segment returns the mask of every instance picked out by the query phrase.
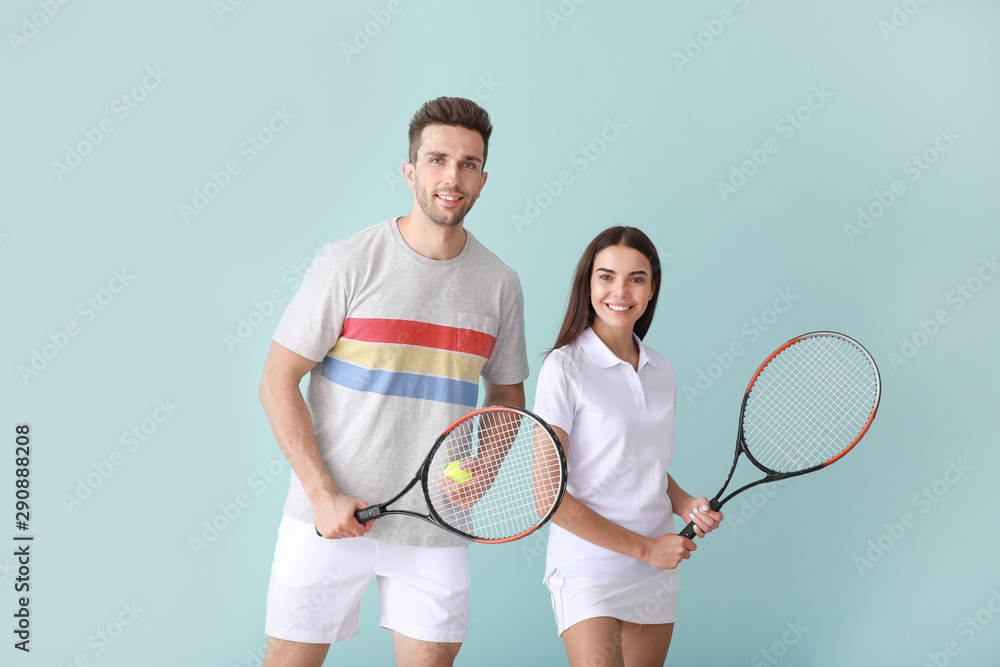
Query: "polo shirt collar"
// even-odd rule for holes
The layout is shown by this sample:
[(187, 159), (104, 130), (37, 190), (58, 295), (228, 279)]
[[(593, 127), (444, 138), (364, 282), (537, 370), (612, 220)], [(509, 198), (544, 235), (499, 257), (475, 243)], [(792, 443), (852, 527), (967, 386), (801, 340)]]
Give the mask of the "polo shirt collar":
[[(615, 355), (596, 334), (591, 327), (587, 327), (578, 339), (582, 348), (596, 365), (601, 368), (610, 368), (618, 364), (627, 363)], [(633, 337), (638, 346), (639, 356), (638, 367), (640, 371), (646, 363), (654, 364), (648, 355), (641, 340), (633, 332)]]

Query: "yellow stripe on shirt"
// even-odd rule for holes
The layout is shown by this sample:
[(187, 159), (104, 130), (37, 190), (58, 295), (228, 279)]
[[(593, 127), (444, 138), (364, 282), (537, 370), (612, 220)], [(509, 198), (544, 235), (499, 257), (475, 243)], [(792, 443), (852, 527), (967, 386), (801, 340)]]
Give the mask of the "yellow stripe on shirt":
[(425, 374), (462, 380), (478, 384), (480, 372), (486, 361), (483, 357), (444, 350), (389, 344), (359, 342), (341, 337), (327, 355), (331, 357), (367, 368), (388, 371)]

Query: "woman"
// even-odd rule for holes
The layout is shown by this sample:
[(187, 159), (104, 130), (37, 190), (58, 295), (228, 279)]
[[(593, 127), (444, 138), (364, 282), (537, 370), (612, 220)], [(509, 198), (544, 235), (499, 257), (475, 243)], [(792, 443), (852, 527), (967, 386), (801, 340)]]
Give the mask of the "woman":
[(697, 547), (692, 541), (674, 534), (672, 512), (695, 522), (697, 536), (703, 536), (721, 522), (722, 514), (709, 510), (707, 497), (691, 497), (666, 472), (674, 450), (677, 388), (674, 367), (664, 356), (641, 344), (655, 312), (661, 273), (657, 252), (646, 235), (634, 227), (613, 227), (602, 232), (589, 244), (577, 266), (567, 311), (556, 344), (540, 368), (534, 411), (553, 427), (567, 451), (569, 472), (566, 496), (552, 520), (548, 546), (545, 582), (550, 591), (559, 632), (573, 667), (663, 665), (676, 619), (677, 565)]

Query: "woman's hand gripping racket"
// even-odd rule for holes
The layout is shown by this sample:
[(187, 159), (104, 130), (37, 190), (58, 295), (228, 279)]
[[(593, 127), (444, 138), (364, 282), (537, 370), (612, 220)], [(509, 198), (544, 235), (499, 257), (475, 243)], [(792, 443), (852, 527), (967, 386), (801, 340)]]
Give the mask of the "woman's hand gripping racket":
[[(759, 368), (747, 388), (741, 409), (735, 456), (728, 477), (717, 495), (710, 502), (711, 509), (717, 511), (731, 498), (754, 486), (820, 470), (838, 460), (858, 443), (873, 421), (880, 400), (880, 378), (878, 369), (870, 354), (856, 341), (839, 333), (815, 332), (794, 338), (776, 350)], [(719, 500), (731, 480), (741, 453), (765, 474), (764, 478), (746, 485)], [(692, 539), (696, 536), (693, 521), (679, 535)]]
[[(519, 408), (497, 406), (478, 409), (453, 424), (437, 439), (417, 473), (404, 489), (388, 501), (359, 510), (354, 515), (361, 524), (383, 516), (397, 514), (418, 518), (473, 541), (487, 543), (501, 543), (524, 537), (539, 528), (552, 516), (562, 499), (566, 489), (566, 460), (561, 444), (552, 429), (534, 414)], [(387, 508), (413, 488), (419, 481), (428, 507), (428, 514)]]

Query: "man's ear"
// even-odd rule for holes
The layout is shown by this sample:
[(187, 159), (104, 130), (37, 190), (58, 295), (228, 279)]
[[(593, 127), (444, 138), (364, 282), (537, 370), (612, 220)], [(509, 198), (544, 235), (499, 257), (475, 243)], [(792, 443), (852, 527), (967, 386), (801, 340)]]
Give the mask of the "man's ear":
[(413, 164), (405, 160), (402, 165), (402, 173), (410, 189), (415, 189), (415, 179), (414, 175), (415, 169)]
[(481, 175), (481, 180), (477, 194), (476, 199), (480, 197), (482, 190), (485, 186), (488, 175), (484, 170)]

